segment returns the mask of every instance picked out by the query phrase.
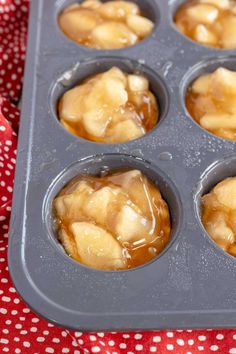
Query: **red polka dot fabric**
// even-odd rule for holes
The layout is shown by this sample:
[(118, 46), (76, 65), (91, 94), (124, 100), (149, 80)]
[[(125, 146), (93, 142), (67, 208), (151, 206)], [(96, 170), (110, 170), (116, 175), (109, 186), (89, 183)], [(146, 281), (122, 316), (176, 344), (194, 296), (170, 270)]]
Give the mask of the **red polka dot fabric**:
[(111, 354), (164, 353), (186, 354), (203, 353), (222, 353), (236, 354), (236, 330), (211, 330), (163, 331), (131, 333), (87, 333), (75, 332), (59, 328), (36, 316), (19, 297), (10, 279), (7, 262), (8, 228), (10, 215), (17, 141), (17, 136), (19, 120), (19, 110), (15, 107), (20, 98), (25, 52), (29, 6), (29, 2), (25, 0), (0, 0), (0, 353), (39, 353), (72, 353), (76, 354), (97, 353)]

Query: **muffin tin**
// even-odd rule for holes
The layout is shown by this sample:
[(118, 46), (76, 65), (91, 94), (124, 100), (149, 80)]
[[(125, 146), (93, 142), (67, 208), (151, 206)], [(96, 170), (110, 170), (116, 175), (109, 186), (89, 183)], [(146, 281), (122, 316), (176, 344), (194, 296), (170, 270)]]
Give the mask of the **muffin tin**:
[[(153, 34), (137, 45), (123, 49), (103, 51), (80, 46), (66, 38), (57, 26), (57, 15), (64, 7), (74, 2), (65, 0), (32, 0), (31, 7), (28, 48), (22, 110), (9, 245), (9, 268), (14, 284), (24, 300), (33, 310), (53, 323), (69, 328), (86, 331), (109, 330), (125, 330), (173, 328), (235, 327), (236, 323), (236, 260), (216, 246), (204, 230), (200, 218), (200, 198), (222, 179), (236, 174), (235, 143), (221, 139), (205, 131), (190, 118), (185, 108), (184, 99), (186, 88), (191, 81), (201, 74), (213, 70), (220, 65), (236, 70), (235, 50), (228, 51), (203, 47), (182, 36), (175, 28), (172, 20), (174, 11), (183, 1), (149, 0), (137, 1), (145, 15), (156, 22)], [(172, 223), (171, 241), (163, 253), (151, 262), (141, 267), (126, 271), (99, 271), (85, 267), (68, 257), (58, 242), (53, 228), (52, 201), (61, 188), (73, 177), (84, 172), (95, 174), (122, 167), (139, 169), (156, 183), (170, 208)], [(106, 145), (90, 142), (71, 135), (61, 126), (56, 116), (56, 102), (63, 92), (89, 75), (108, 69), (114, 65), (129, 72), (136, 70), (147, 75), (151, 83), (151, 88), (159, 100), (161, 117), (156, 127), (142, 138), (127, 143)]]

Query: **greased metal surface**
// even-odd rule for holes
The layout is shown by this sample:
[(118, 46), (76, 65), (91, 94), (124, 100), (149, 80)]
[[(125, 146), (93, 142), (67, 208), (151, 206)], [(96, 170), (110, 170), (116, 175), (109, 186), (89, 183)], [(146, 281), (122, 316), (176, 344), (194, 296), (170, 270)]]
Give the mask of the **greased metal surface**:
[[(236, 174), (235, 143), (221, 139), (205, 131), (190, 118), (185, 107), (185, 93), (188, 85), (199, 75), (216, 70), (219, 65), (236, 71), (235, 51), (208, 48), (192, 42), (177, 31), (171, 18), (182, 1), (138, 1), (143, 13), (155, 23), (153, 34), (136, 45), (123, 49), (101, 51), (80, 46), (69, 40), (62, 34), (57, 25), (57, 15), (71, 1), (33, 0), (31, 6), (30, 32), (23, 99), (23, 104), (9, 248), (9, 267), (15, 285), (22, 297), (34, 310), (53, 322), (66, 327), (83, 330), (123, 330), (171, 328), (235, 327), (236, 285), (235, 259), (221, 250), (211, 240), (205, 231), (200, 220), (200, 198), (223, 179)], [(170, 243), (160, 256), (146, 265), (133, 270), (113, 272), (89, 269), (69, 258), (61, 248), (55, 237), (51, 217), (52, 201), (63, 186), (74, 177), (82, 173), (99, 174), (103, 169), (139, 169), (157, 185), (170, 208), (172, 227)], [(149, 78), (151, 89), (157, 97), (160, 107), (160, 121), (153, 130), (137, 140), (120, 144), (98, 144), (78, 138), (65, 131), (58, 121), (56, 114), (56, 104), (64, 92), (89, 76), (109, 69), (114, 65), (127, 72), (139, 71)]]

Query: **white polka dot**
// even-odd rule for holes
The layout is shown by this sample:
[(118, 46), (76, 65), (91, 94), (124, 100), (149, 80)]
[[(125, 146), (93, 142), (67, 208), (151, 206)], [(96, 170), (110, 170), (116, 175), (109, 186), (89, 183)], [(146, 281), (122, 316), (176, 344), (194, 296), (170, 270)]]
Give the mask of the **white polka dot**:
[(100, 337), (104, 337), (104, 333), (103, 332), (99, 332), (96, 334)]
[(49, 333), (49, 331), (45, 331), (47, 330), (43, 331), (43, 335), (48, 335)]
[(206, 340), (206, 336), (200, 335), (202, 336), (198, 336), (199, 341), (205, 341)]
[(69, 348), (63, 348), (62, 351), (62, 353), (69, 353), (70, 349), (69, 351)]
[(9, 340), (4, 338), (0, 338), (0, 343), (4, 344), (8, 344), (9, 342)]
[(15, 327), (17, 329), (21, 329), (22, 328), (22, 324), (16, 324)]
[(35, 327), (31, 327), (30, 330), (32, 332), (37, 332), (37, 328)]
[[(8, 162), (7, 167), (12, 170), (14, 167), (9, 163)], [(9, 149), (10, 148), (7, 148), (7, 152)]]
[[(23, 309), (23, 311), (24, 313), (29, 313), (30, 312), (30, 309), (26, 308)], [(15, 292), (15, 289), (14, 288), (11, 288), (12, 290), (9, 289), (10, 291)], [(14, 291), (13, 290), (14, 290)]]
[(190, 346), (194, 344), (194, 340), (190, 339), (189, 341), (188, 339), (188, 343)]
[(97, 340), (96, 336), (92, 335), (89, 336), (91, 337), (89, 337), (91, 341), (96, 341)]
[(1, 350), (4, 352), (9, 352), (9, 348), (5, 347)]
[(54, 349), (50, 347), (47, 347), (45, 350), (46, 353), (54, 353)]
[(53, 337), (52, 342), (56, 343), (60, 343), (60, 339), (58, 338), (54, 338)]
[(154, 353), (155, 352), (157, 351), (157, 348), (155, 347), (150, 347), (150, 352)]
[(72, 342), (72, 346), (77, 347), (78, 347), (78, 344), (76, 340), (73, 340)]
[(138, 343), (135, 347), (136, 350), (139, 351), (143, 350), (143, 345), (139, 344)]
[(4, 296), (2, 297), (2, 301), (6, 302), (10, 302), (12, 300), (8, 297)]
[(30, 343), (26, 341), (24, 341), (23, 344), (23, 346), (29, 348), (30, 347)]
[(5, 314), (7, 314), (7, 309), (3, 308), (0, 308), (0, 313)]
[(175, 347), (171, 344), (167, 344), (167, 347), (166, 345), (167, 350), (173, 350), (174, 348)]
[(229, 350), (229, 354), (236, 354), (236, 348), (232, 348)]
[(0, 131), (6, 131), (6, 127), (4, 126), (0, 126)]
[(81, 337), (83, 333), (81, 332), (75, 332), (75, 337)]
[(21, 335), (25, 335), (29, 332), (27, 330), (23, 330), (21, 331), (20, 332)]
[(81, 339), (78, 339), (78, 343), (81, 345), (85, 344), (83, 343), (85, 342)]
[(216, 337), (216, 339), (220, 340), (224, 339), (224, 335), (222, 334), (217, 334)]
[(142, 335), (140, 334), (135, 334), (134, 337), (137, 341), (138, 340), (142, 338)]
[(92, 349), (92, 353), (98, 353), (102, 350), (97, 346), (93, 346), (95, 347), (92, 347), (91, 351)]
[(123, 338), (128, 339), (126, 338), (130, 338), (130, 335), (128, 334), (123, 334), (123, 336), (122, 334)]
[(62, 331), (61, 333), (63, 337), (66, 337), (67, 336), (67, 332), (66, 331)]
[(184, 346), (184, 341), (181, 339), (177, 339), (177, 344), (181, 346)]
[(21, 353), (21, 349), (17, 348), (16, 347), (15, 352), (17, 354)]
[(34, 318), (31, 320), (34, 324), (35, 323), (39, 322), (39, 319), (38, 318)]
[(121, 343), (120, 346), (121, 349), (126, 349), (127, 345), (125, 343)]
[(166, 336), (170, 338), (174, 336), (173, 332), (168, 332), (167, 331)]
[(205, 350), (204, 349), (204, 347), (202, 346), (198, 346), (198, 350), (201, 351)]
[(211, 351), (216, 351), (220, 348), (216, 345), (212, 345), (210, 348)]
[(108, 342), (109, 347), (110, 346), (114, 346), (115, 344), (115, 342), (111, 340)]
[(157, 343), (160, 342), (161, 342), (161, 337), (159, 336), (154, 336), (153, 338), (153, 342)]
[(43, 337), (37, 337), (36, 341), (37, 340), (39, 342), (44, 342), (45, 340), (45, 338)]

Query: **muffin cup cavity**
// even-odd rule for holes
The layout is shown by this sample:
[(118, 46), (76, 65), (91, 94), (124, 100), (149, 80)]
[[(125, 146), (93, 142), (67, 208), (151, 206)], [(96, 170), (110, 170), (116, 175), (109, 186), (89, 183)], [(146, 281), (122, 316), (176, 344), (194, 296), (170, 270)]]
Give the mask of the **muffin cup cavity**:
[[(135, 46), (137, 46), (144, 42), (148, 40), (152, 34), (156, 31), (158, 26), (160, 22), (161, 15), (159, 7), (157, 3), (151, 0), (144, 0), (146, 1), (138, 0), (128, 0), (131, 2), (139, 6), (142, 16), (150, 20), (154, 23), (154, 27), (151, 33), (146, 37), (139, 42), (133, 45), (124, 48), (110, 49), (106, 49), (109, 51), (113, 51), (126, 50)], [(65, 40), (73, 43), (74, 45), (89, 51), (104, 51), (104, 49), (98, 49), (83, 45), (77, 43), (63, 33), (59, 26), (58, 19), (59, 15), (69, 6), (73, 4), (81, 4), (85, 0), (63, 0), (56, 5), (55, 18), (55, 24), (58, 28), (58, 32), (63, 36)], [(100, 2), (105, 3), (110, 0), (103, 0)]]
[[(226, 53), (235, 51), (235, 48), (228, 48), (214, 47), (214, 45), (210, 45), (206, 43), (205, 44), (193, 39), (186, 35), (181, 32), (178, 28), (175, 22), (175, 18), (176, 14), (181, 6), (182, 6), (189, 2), (189, 0), (172, 0), (171, 2), (170, 0), (169, 12), (169, 16), (171, 25), (174, 30), (184, 39), (186, 44), (190, 43), (188, 44), (198, 47), (207, 53), (214, 52), (218, 51), (218, 53)], [(199, 24), (204, 25), (204, 23), (199, 22)]]
[(217, 139), (224, 141), (231, 142), (232, 144), (236, 143), (234, 141), (225, 139), (210, 132), (202, 127), (195, 120), (189, 113), (185, 103), (187, 91), (194, 81), (201, 76), (206, 74), (213, 73), (217, 68), (221, 67), (225, 68), (229, 70), (236, 71), (236, 56), (221, 56), (217, 58), (213, 58), (201, 61), (196, 64), (189, 69), (184, 76), (180, 84), (180, 96), (181, 104), (186, 116), (190, 118), (195, 125), (201, 130)]
[(69, 261), (75, 262), (80, 266), (85, 267), (80, 263), (76, 262), (67, 255), (58, 240), (52, 204), (54, 199), (65, 185), (67, 185), (74, 177), (82, 175), (104, 176), (109, 172), (115, 172), (116, 170), (129, 169), (127, 170), (138, 169), (146, 176), (157, 186), (161, 193), (162, 197), (167, 203), (169, 208), (171, 221), (171, 229), (170, 240), (167, 246), (159, 255), (149, 262), (141, 266), (134, 268), (135, 269), (146, 266), (155, 261), (168, 249), (177, 236), (181, 225), (182, 215), (182, 208), (177, 189), (170, 179), (156, 166), (142, 159), (128, 155), (114, 154), (105, 154), (87, 157), (75, 163), (67, 168), (59, 175), (53, 181), (49, 187), (47, 195), (45, 197), (43, 209), (43, 222), (46, 228), (47, 233), (51, 242), (55, 247), (67, 257)]
[[(150, 86), (150, 90), (156, 98), (159, 109), (158, 121), (156, 125), (151, 131), (158, 128), (159, 125), (164, 119), (167, 114), (169, 107), (169, 95), (168, 90), (162, 78), (155, 72), (147, 66), (139, 63), (138, 61), (116, 57), (99, 57), (92, 60), (87, 60), (77, 63), (59, 76), (52, 85), (51, 88), (49, 97), (50, 101), (49, 103), (51, 112), (53, 116), (57, 121), (61, 128), (67, 133), (68, 133), (66, 129), (64, 129), (60, 123), (58, 116), (58, 103), (63, 94), (87, 78), (88, 78), (99, 73), (105, 72), (115, 66), (125, 72), (130, 74), (134, 73), (143, 74), (148, 79)], [(76, 136), (76, 138), (84, 140), (84, 139)]]
[(196, 190), (194, 197), (194, 206), (197, 219), (204, 234), (207, 237), (211, 244), (227, 256), (234, 259), (236, 258), (232, 256), (220, 248), (207, 232), (202, 222), (202, 204), (201, 199), (204, 195), (208, 193), (219, 183), (227, 178), (236, 176), (236, 156), (229, 156), (214, 162), (205, 170), (201, 176), (198, 184)]

